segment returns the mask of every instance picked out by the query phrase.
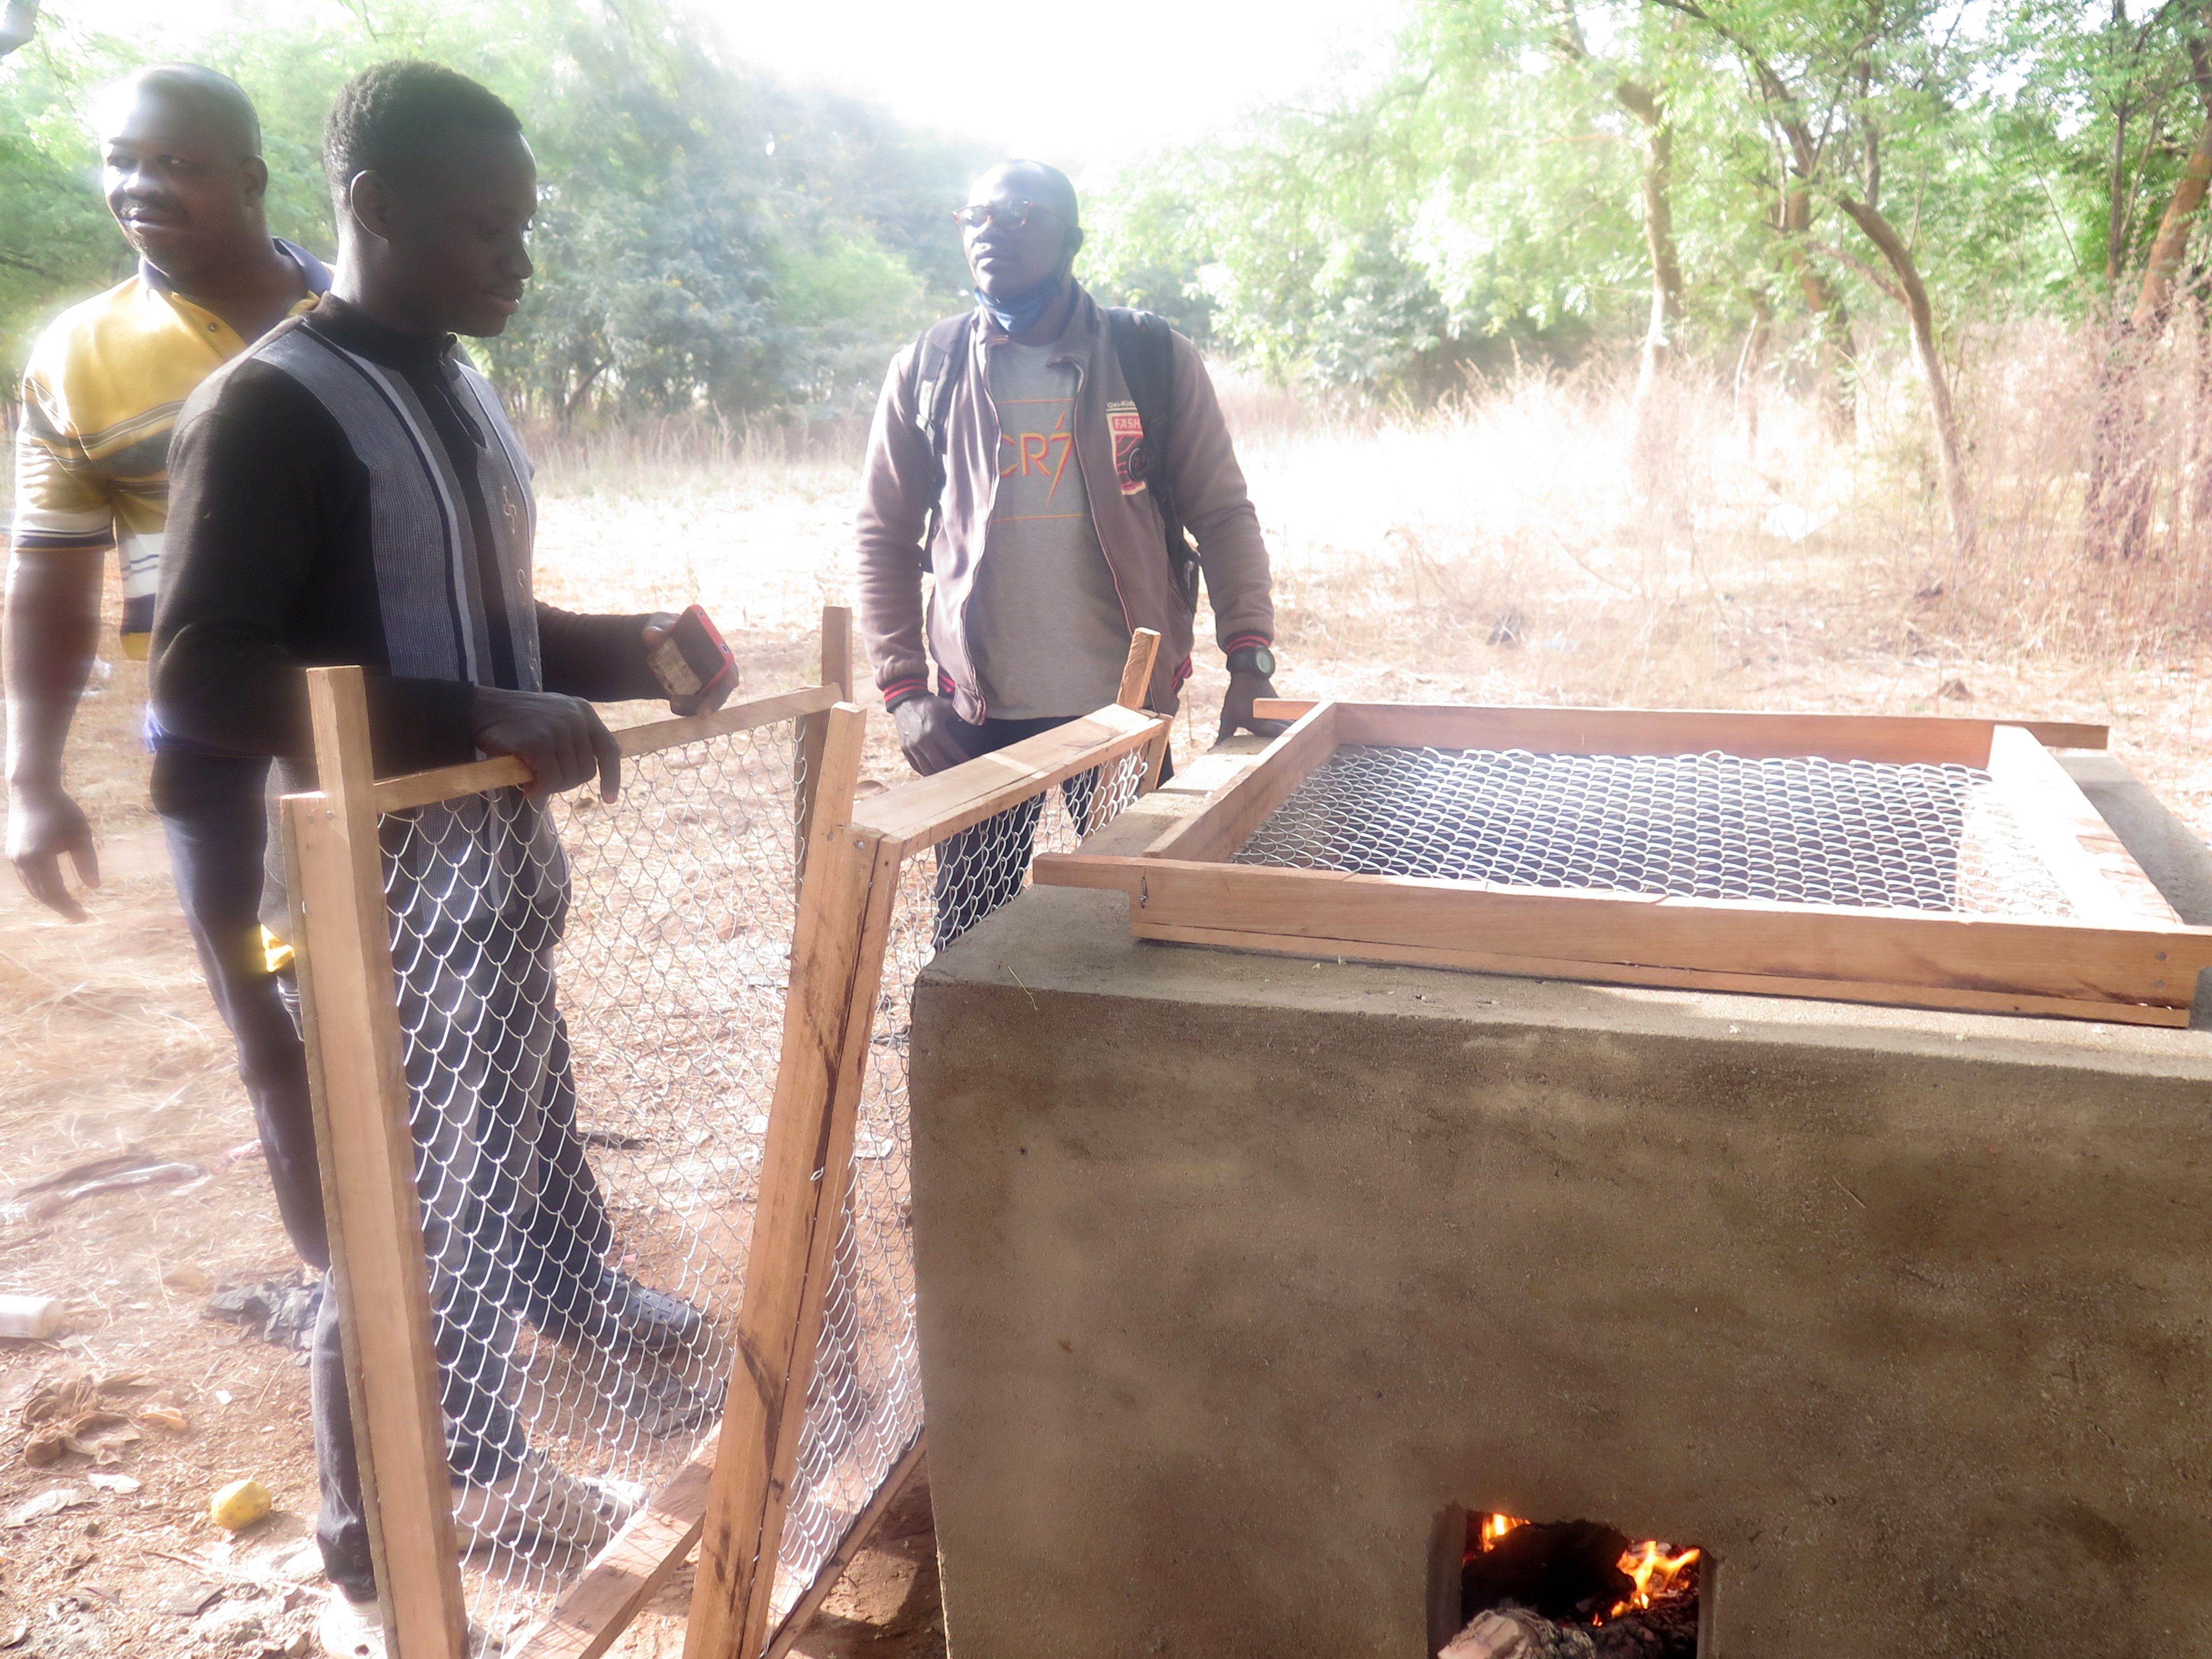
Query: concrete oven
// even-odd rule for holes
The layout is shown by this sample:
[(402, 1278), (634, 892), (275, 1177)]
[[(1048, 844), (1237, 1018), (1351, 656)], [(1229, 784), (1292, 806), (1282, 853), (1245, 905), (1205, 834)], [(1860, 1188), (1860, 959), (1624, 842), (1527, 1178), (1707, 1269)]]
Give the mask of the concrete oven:
[[(2212, 1038), (2198, 1031), (1572, 983), (1135, 941), (1121, 894), (1036, 888), (940, 957), (916, 989), (911, 1048), (920, 1335), (950, 1639), (956, 1659), (1173, 1656), (1418, 1659), (1458, 1628), (1457, 1571), (1468, 1511), (1603, 1523), (1705, 1551), (1700, 1659), (2184, 1655), (2212, 1642)], [(2204, 853), (2107, 760), (2084, 787), (2187, 921), (2208, 917)], [(1104, 851), (1138, 851), (1210, 781), (1202, 762), (1192, 786), (1153, 798), (1097, 840)]]

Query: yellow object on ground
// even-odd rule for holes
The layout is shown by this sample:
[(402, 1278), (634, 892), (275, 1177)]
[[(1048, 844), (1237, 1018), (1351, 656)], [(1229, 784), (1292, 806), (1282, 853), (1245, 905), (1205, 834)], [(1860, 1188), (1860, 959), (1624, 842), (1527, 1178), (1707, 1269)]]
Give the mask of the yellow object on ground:
[(234, 1532), (268, 1515), (273, 1505), (272, 1495), (259, 1481), (250, 1478), (235, 1481), (217, 1491), (210, 1500), (209, 1517), (217, 1524)]

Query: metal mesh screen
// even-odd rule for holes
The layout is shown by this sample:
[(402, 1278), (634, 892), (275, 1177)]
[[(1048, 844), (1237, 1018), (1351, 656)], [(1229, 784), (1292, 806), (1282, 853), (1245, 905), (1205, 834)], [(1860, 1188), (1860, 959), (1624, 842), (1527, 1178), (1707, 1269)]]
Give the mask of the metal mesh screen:
[(799, 759), (788, 725), (718, 737), (632, 760), (613, 807), (583, 789), (547, 805), (510, 789), (387, 815), (380, 828), (441, 1379), (472, 1619), (498, 1641), (536, 1622), (617, 1526), (712, 1432), (723, 1401), (778, 1052), (793, 915), (793, 830)]
[(1985, 772), (1964, 766), (1738, 757), (1719, 753), (1666, 757), (1585, 756), (1346, 745), (1321, 763), (1234, 856), (1234, 862), (1509, 884), (2062, 919), (2074, 909)]
[(923, 1425), (915, 1323), (909, 1173), (911, 1142), (907, 1067), (912, 987), (938, 950), (1019, 893), (1036, 851), (1072, 851), (1080, 839), (1111, 822), (1137, 798), (1146, 773), (1141, 750), (1077, 777), (905, 861), (901, 870), (858, 1114), (852, 1186), (837, 1249), (781, 1550), (772, 1624), (781, 1622)]

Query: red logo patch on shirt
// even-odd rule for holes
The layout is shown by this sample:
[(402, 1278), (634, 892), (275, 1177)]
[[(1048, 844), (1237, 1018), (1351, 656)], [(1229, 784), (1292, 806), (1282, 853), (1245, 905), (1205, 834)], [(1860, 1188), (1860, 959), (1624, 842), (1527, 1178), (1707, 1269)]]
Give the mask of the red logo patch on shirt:
[(1145, 489), (1149, 458), (1143, 449), (1144, 428), (1135, 405), (1132, 401), (1113, 401), (1108, 406), (1109, 425), (1113, 441), (1115, 466), (1121, 493), (1131, 495)]

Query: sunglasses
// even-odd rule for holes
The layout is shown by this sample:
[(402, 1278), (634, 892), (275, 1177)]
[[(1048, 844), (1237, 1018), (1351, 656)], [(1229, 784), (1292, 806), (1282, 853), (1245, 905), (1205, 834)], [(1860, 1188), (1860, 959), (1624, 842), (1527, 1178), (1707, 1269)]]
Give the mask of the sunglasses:
[(1034, 216), (1055, 217), (1050, 209), (1025, 198), (1002, 198), (990, 204), (969, 204), (954, 210), (953, 218), (963, 228), (977, 229), (987, 222), (995, 222), (1001, 229), (1020, 229), (1028, 226)]

